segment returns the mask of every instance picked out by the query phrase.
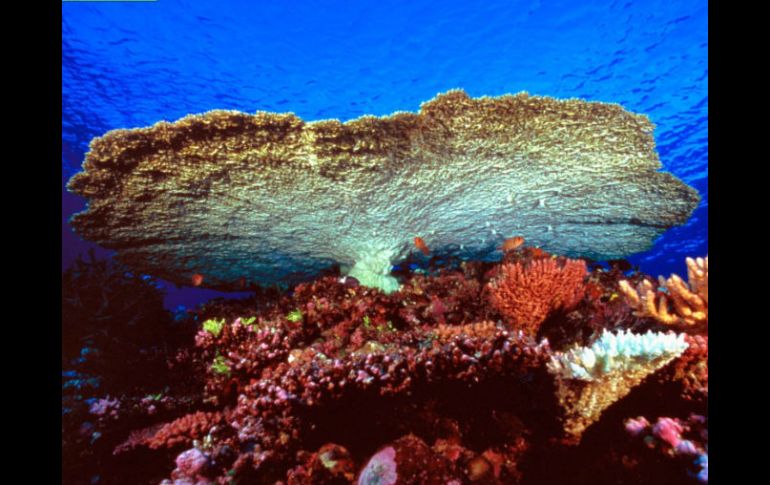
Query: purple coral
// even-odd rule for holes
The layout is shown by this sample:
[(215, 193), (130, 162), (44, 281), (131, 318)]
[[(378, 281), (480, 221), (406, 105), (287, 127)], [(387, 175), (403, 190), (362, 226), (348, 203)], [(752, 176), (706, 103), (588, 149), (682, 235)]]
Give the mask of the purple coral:
[(213, 482), (202, 475), (209, 463), (209, 456), (196, 448), (192, 448), (185, 451), (176, 457), (176, 464), (177, 468), (172, 473), (173, 482), (166, 480), (161, 485), (208, 485)]
[(647, 429), (650, 425), (649, 421), (644, 417), (638, 417), (640, 418), (632, 419), (634, 418), (628, 419), (625, 423), (625, 428), (627, 432), (633, 436), (638, 436), (642, 432)]
[(681, 441), (681, 434), (683, 431), (682, 425), (672, 418), (660, 417), (652, 429), (653, 434), (660, 439), (668, 443), (672, 448), (677, 449)]
[(117, 417), (118, 410), (120, 406), (120, 402), (116, 399), (102, 398), (97, 400), (90, 405), (89, 412), (94, 415), (100, 416), (111, 415), (109, 416)]
[[(652, 427), (645, 417), (625, 420), (625, 430), (634, 437), (646, 434), (644, 441), (650, 448), (657, 449), (671, 457), (689, 457), (697, 457), (693, 463), (699, 467), (699, 471), (695, 475), (700, 482), (708, 484), (708, 450), (707, 417), (692, 413), (686, 420), (660, 416)], [(683, 434), (689, 438), (683, 440)]]
[(181, 453), (176, 459), (177, 470), (182, 474), (189, 477), (194, 477), (202, 472), (208, 462), (208, 457), (198, 449), (192, 448)]
[(395, 460), (396, 453), (394, 448), (389, 446), (376, 453), (369, 461), (360, 474), (358, 481), (358, 485), (394, 485), (397, 480), (397, 466)]

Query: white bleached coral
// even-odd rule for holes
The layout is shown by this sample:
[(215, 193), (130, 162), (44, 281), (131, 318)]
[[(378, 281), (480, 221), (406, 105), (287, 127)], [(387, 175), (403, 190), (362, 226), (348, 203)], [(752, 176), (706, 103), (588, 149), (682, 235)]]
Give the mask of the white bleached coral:
[(649, 332), (642, 334), (633, 334), (627, 331), (614, 334), (605, 330), (600, 338), (589, 347), (575, 347), (565, 352), (554, 355), (548, 365), (549, 372), (556, 378), (556, 397), (564, 412), (562, 419), (567, 442), (578, 442), (586, 428), (600, 419), (604, 410), (627, 395), (647, 377), (683, 353), (688, 346), (684, 339), (684, 334)]
[(684, 334), (649, 332), (642, 334), (633, 334), (627, 331), (614, 334), (605, 330), (599, 340), (589, 347), (576, 347), (554, 356), (549, 364), (549, 369), (554, 374), (569, 379), (594, 380), (610, 373), (627, 371), (642, 367), (649, 367), (652, 362), (658, 368), (682, 354), (688, 345), (684, 339)]

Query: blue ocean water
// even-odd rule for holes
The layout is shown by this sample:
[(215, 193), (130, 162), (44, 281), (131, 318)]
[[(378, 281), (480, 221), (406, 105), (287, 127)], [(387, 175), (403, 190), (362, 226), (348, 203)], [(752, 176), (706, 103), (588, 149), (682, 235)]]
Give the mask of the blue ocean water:
[[(155, 2), (62, 2), (62, 257), (64, 266), (93, 245), (80, 240), (70, 229), (66, 220), (85, 206), (83, 200), (65, 192), (64, 182), (79, 169), (90, 140), (112, 129), (140, 127), (214, 109), (293, 112), (306, 120), (338, 118), (344, 121), (366, 114), (383, 115), (398, 111), (417, 111), (419, 104), (450, 88), (464, 88), (472, 97), (527, 91), (532, 94), (620, 103), (631, 111), (647, 114), (657, 126), (655, 136), (663, 167), (697, 189), (703, 200), (687, 224), (669, 231), (657, 241), (652, 250), (629, 258), (649, 274), (685, 273), (684, 257), (705, 255), (708, 250), (708, 15), (706, 1), (631, 1), (601, 0), (580, 2), (528, 0), (476, 1), (337, 1), (159, 0)], [(168, 306), (205, 299), (218, 293), (205, 290), (177, 290), (169, 286)]]

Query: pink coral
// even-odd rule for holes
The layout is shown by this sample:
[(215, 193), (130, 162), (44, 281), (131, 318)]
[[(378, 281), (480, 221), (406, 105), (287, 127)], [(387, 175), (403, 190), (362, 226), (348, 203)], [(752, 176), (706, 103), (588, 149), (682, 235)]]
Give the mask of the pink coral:
[(628, 419), (625, 423), (625, 429), (633, 436), (637, 436), (647, 429), (650, 425), (649, 421), (645, 417), (640, 417), (633, 419), (635, 418)]
[(653, 434), (660, 439), (668, 443), (673, 448), (677, 448), (677, 447), (681, 440), (681, 434), (683, 431), (683, 426), (673, 419), (665, 417), (660, 417), (652, 429)]
[(208, 462), (208, 457), (201, 451), (195, 448), (191, 448), (178, 455), (176, 459), (176, 465), (179, 473), (187, 477), (193, 478), (202, 473)]
[(685, 419), (660, 417), (650, 429), (649, 421), (642, 417), (626, 420), (625, 425), (627, 432), (634, 436), (638, 436), (648, 429), (651, 433), (644, 437), (645, 444), (651, 449), (655, 449), (670, 458), (683, 460), (691, 466), (697, 464), (700, 468), (698, 472), (694, 474), (691, 470), (687, 472), (703, 483), (708, 483), (708, 443), (707, 416), (692, 413)]
[(394, 447), (390, 446), (381, 450), (372, 457), (362, 471), (358, 480), (358, 485), (394, 485), (397, 481), (397, 466), (395, 460), (396, 453)]
[(90, 406), (89, 411), (92, 414), (98, 416), (103, 416), (108, 415), (116, 418), (120, 406), (120, 402), (116, 399), (102, 398), (96, 401)]

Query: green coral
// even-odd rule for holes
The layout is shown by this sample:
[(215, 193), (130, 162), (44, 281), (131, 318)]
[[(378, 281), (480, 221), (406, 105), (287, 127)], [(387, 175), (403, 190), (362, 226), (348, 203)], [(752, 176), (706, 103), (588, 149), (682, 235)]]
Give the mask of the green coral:
[(247, 318), (241, 318), (241, 323), (246, 326), (248, 326), (254, 324), (256, 321), (256, 317), (251, 317)]
[(328, 469), (333, 470), (336, 465), (337, 467), (337, 461), (333, 459), (331, 453), (329, 452), (324, 452), (326, 453), (322, 453), (319, 457), (321, 461), (322, 465)]
[(203, 330), (210, 333), (216, 337), (220, 335), (225, 323), (225, 319), (208, 319), (203, 324)]
[(286, 318), (291, 322), (295, 323), (299, 322), (303, 319), (303, 315), (301, 311), (302, 310), (297, 309), (292, 311), (288, 314)]
[(226, 359), (222, 355), (217, 355), (214, 360), (210, 367), (211, 370), (217, 374), (228, 375), (230, 374), (230, 368), (227, 363)]

